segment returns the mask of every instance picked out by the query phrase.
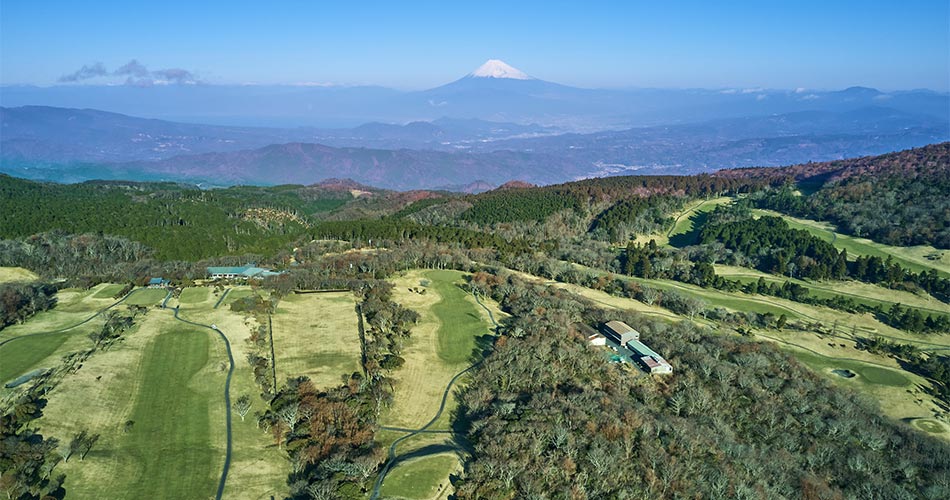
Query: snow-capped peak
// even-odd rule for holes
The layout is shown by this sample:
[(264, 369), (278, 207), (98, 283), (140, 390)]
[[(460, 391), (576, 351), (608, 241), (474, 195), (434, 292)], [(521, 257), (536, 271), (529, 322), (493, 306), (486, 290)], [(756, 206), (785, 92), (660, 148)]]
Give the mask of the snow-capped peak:
[(529, 80), (534, 78), (500, 60), (494, 59), (490, 59), (474, 71), (468, 75), (472, 77), (495, 78), (513, 79), (522, 80)]

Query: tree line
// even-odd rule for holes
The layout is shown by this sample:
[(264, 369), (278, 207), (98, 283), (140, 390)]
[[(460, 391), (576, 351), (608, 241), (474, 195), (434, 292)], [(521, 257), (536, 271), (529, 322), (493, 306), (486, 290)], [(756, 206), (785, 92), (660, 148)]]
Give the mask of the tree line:
[(0, 284), (0, 330), (7, 326), (22, 322), (38, 312), (44, 311), (55, 307), (57, 301), (56, 297), (57, 287), (49, 283), (30, 282), (28, 283), (8, 283)]

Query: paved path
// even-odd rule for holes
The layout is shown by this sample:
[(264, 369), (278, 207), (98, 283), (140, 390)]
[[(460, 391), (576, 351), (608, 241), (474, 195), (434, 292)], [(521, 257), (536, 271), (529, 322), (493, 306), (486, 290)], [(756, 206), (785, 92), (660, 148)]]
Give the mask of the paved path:
[(215, 309), (217, 309), (228, 294), (232, 289), (233, 288), (227, 288), (213, 307)]
[(175, 307), (174, 312), (174, 316), (176, 320), (195, 326), (210, 329), (216, 332), (224, 342), (229, 360), (229, 368), (224, 389), (224, 397), (226, 413), (226, 455), (215, 498), (221, 500), (226, 483), (231, 460), (232, 450), (232, 425), (231, 404), (229, 390), (235, 364), (229, 341), (222, 331), (214, 326), (199, 323), (184, 319), (179, 316), (179, 307)]

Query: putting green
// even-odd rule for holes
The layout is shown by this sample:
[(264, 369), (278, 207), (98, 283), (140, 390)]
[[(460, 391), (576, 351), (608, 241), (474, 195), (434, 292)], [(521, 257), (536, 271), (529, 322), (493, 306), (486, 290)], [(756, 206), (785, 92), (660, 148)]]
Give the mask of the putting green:
[(459, 467), (459, 460), (454, 454), (442, 453), (423, 457), (399, 464), (388, 473), (380, 491), (382, 498), (391, 497), (425, 500), (433, 498), (449, 485), (448, 474)]
[(125, 285), (117, 284), (106, 284), (101, 287), (93, 296), (93, 298), (98, 299), (112, 299), (123, 289)]
[(432, 306), (432, 311), (440, 323), (438, 334), (438, 354), (441, 359), (450, 364), (463, 363), (470, 359), (475, 349), (476, 337), (489, 333), (469, 295), (456, 284), (462, 283), (462, 272), (441, 270), (424, 273), (431, 282), (430, 286), (443, 298)]
[(943, 434), (947, 432), (946, 426), (947, 425), (933, 419), (918, 418), (911, 421), (912, 426), (925, 432), (933, 434)]
[(156, 305), (162, 301), (166, 296), (168, 292), (164, 289), (139, 289), (128, 298), (124, 303), (130, 305), (149, 306)]
[[(872, 366), (858, 361), (837, 359), (833, 359), (797, 350), (788, 351), (796, 358), (814, 370), (823, 373), (838, 380), (844, 380), (876, 385), (895, 387), (909, 386), (912, 382), (897, 370), (893, 370), (881, 367)], [(849, 370), (858, 376), (848, 379), (829, 373), (834, 369), (843, 370)]]
[(179, 302), (183, 304), (189, 304), (200, 303), (206, 301), (210, 294), (210, 289), (206, 287), (191, 287), (183, 289), (179, 298)]

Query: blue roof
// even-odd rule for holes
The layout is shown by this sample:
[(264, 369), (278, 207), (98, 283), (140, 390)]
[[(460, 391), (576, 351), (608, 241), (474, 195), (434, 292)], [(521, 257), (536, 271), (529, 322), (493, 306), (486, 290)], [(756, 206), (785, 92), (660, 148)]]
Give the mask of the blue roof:
[(659, 361), (664, 361), (664, 358), (651, 349), (647, 346), (641, 342), (636, 340), (631, 340), (626, 343), (627, 347), (634, 351), (638, 354), (642, 356), (649, 356)]
[(167, 281), (160, 277), (155, 277), (157, 278), (151, 278), (148, 283), (150, 285), (158, 285), (163, 284)]
[(236, 267), (233, 266), (229, 267), (208, 267), (207, 269), (210, 274), (240, 274), (252, 266), (244, 266)]

